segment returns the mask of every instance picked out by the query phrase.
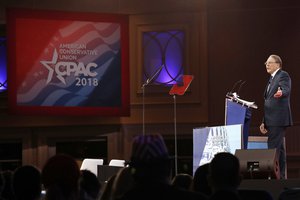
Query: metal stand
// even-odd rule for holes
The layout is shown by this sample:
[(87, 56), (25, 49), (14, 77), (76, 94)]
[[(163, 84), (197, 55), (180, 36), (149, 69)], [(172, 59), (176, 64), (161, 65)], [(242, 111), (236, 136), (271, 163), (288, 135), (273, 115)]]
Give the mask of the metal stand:
[(142, 101), (142, 123), (143, 129), (142, 127), (143, 135), (145, 135), (145, 83), (142, 87), (142, 94), (143, 92)]
[(143, 108), (142, 115), (143, 131), (143, 135), (145, 135), (145, 86), (146, 86), (154, 80), (160, 73), (164, 65), (160, 65), (159, 67), (150, 78), (148, 78), (144, 84), (142, 86), (142, 91), (143, 95), (142, 100), (143, 107), (142, 110)]
[(177, 152), (177, 123), (176, 106), (176, 95), (184, 95), (185, 91), (186, 91), (190, 84), (193, 79), (193, 75), (183, 75), (182, 78), (182, 84), (174, 84), (173, 86), (169, 92), (169, 94), (173, 96), (174, 104), (174, 145), (175, 150), (174, 154), (175, 158), (175, 174), (176, 176), (178, 172), (177, 161), (178, 157)]
[(175, 158), (175, 174), (176, 176), (178, 172), (177, 167), (177, 156), (178, 158), (177, 153), (177, 124), (176, 117), (177, 119), (176, 110), (176, 95), (173, 95), (174, 105), (174, 144), (175, 152), (174, 150)]

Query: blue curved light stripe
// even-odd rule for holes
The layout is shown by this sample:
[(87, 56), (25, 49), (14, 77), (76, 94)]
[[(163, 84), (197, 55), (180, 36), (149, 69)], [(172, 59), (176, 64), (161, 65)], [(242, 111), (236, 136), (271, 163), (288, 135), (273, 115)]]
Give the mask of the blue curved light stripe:
[[(6, 54), (7, 56), (6, 49), (6, 38), (2, 37), (0, 37), (0, 90), (2, 91), (7, 89), (7, 67)], [(4, 87), (3, 85), (4, 83)]]

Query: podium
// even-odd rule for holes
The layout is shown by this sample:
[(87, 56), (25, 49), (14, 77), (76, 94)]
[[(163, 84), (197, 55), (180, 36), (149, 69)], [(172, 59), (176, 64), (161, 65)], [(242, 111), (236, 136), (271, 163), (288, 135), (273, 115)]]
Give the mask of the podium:
[(247, 149), (248, 141), (249, 130), (252, 112), (252, 108), (257, 109), (257, 106), (253, 103), (255, 102), (249, 102), (238, 98), (238, 97), (234, 95), (232, 96), (226, 96), (225, 103), (225, 125), (230, 125), (239, 124), (243, 125), (243, 132), (242, 136), (243, 144), (243, 149)]

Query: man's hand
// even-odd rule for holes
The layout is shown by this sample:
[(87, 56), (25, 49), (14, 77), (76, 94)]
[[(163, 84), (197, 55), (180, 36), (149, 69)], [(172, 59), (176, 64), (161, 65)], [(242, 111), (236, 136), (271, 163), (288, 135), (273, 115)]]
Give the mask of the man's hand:
[(260, 132), (263, 134), (266, 134), (268, 132), (264, 125), (264, 123), (262, 123), (259, 128), (260, 128)]
[(274, 98), (280, 98), (282, 95), (282, 91), (280, 87), (278, 87), (278, 89), (276, 93), (274, 94)]

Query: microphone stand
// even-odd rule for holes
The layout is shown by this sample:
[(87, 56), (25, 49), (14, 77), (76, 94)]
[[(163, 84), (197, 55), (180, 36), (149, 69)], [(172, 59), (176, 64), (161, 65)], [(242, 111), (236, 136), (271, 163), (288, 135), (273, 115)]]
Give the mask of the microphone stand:
[(240, 85), (237, 92), (237, 95), (239, 95), (239, 93), (242, 87), (245, 83), (247, 81), (243, 81)]
[(175, 151), (174, 149), (175, 159), (175, 174), (176, 176), (178, 171), (177, 169), (177, 165), (178, 167), (177, 162), (177, 122), (176, 118), (177, 120), (176, 109), (176, 96), (174, 93), (173, 97), (174, 103), (174, 141), (175, 139), (174, 144)]
[(142, 98), (142, 122), (143, 126), (142, 131), (143, 131), (143, 135), (145, 135), (145, 86), (146, 86), (153, 81), (153, 80), (161, 71), (163, 67), (163, 65), (161, 65), (154, 73), (151, 77), (146, 80), (146, 81), (142, 86), (142, 95), (143, 93)]
[(238, 84), (242, 82), (242, 80), (239, 80), (235, 82), (231, 90), (229, 90), (231, 91), (227, 93), (227, 96), (232, 96), (235, 88), (236, 88), (237, 84)]
[(175, 174), (176, 176), (178, 172), (177, 168), (178, 164), (177, 163), (178, 158), (177, 151), (177, 122), (176, 99), (176, 95), (184, 95), (185, 91), (186, 91), (190, 84), (193, 79), (193, 76), (191, 75), (183, 75), (183, 81), (182, 85), (174, 84), (170, 91), (169, 90), (169, 94), (173, 96), (174, 104), (174, 148), (175, 170)]
[(142, 106), (143, 104), (142, 109), (142, 123), (143, 129), (142, 127), (143, 135), (145, 135), (145, 101), (144, 103), (145, 95), (145, 83), (142, 87), (142, 94), (143, 92), (142, 101)]

